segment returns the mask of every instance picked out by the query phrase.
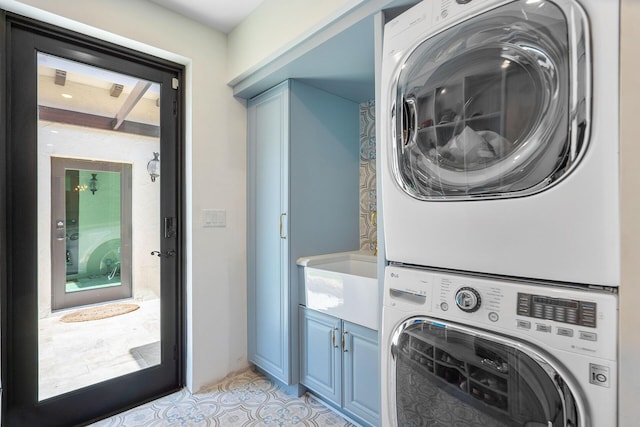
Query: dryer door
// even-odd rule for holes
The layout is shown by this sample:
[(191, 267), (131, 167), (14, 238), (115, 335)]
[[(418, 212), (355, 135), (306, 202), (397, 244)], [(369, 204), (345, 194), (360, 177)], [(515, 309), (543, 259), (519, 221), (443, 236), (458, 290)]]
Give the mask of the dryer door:
[(573, 1), (520, 1), (506, 4), (457, 24), (428, 39), (412, 49), (399, 66), (392, 92), (392, 169), (398, 185), (411, 196), (423, 200), (450, 200), (523, 196), (544, 190), (564, 177), (576, 166), (587, 146), (590, 110), (590, 57), (588, 22), (583, 10)]
[(576, 389), (572, 377), (550, 357), (532, 347), (494, 335), (440, 322), (424, 317), (407, 320), (393, 335), (391, 353), (391, 408), (398, 426), (464, 425), (481, 427), (534, 426), (554, 427), (583, 426), (582, 402), (577, 400), (572, 390)]

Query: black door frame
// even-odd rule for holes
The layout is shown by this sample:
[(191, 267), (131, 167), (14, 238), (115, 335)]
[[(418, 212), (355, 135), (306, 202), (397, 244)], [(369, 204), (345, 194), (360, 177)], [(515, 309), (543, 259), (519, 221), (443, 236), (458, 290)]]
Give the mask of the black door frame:
[[(184, 146), (184, 66), (38, 21), (0, 10), (0, 170), (5, 172), (0, 179), (0, 306), (1, 337), (2, 426), (72, 426), (94, 421), (172, 392), (184, 386), (185, 317), (184, 240), (185, 233)], [(37, 141), (37, 102), (20, 100), (36, 100), (36, 75), (18, 68), (15, 64), (36, 56), (36, 46), (47, 53), (105, 68), (140, 76), (155, 76), (148, 79), (163, 82), (161, 101), (172, 102), (171, 108), (161, 108), (161, 147), (165, 147), (161, 175), (163, 181), (170, 180), (175, 197), (161, 197), (161, 216), (175, 218), (178, 232), (162, 240), (160, 251), (176, 250), (175, 262), (162, 262), (163, 294), (161, 310), (174, 322), (162, 322), (162, 361), (175, 360), (175, 364), (166, 363), (46, 400), (38, 403), (37, 228), (37, 149), (33, 141)], [(18, 41), (31, 49), (11, 48)], [(176, 285), (166, 289), (167, 277)], [(178, 91), (169, 92), (177, 81)], [(175, 138), (164, 139), (162, 135), (171, 135)], [(178, 145), (167, 145), (169, 139)], [(140, 390), (140, 384), (145, 384), (145, 390)], [(104, 385), (110, 389), (105, 394)], [(16, 136), (21, 136), (19, 145)]]

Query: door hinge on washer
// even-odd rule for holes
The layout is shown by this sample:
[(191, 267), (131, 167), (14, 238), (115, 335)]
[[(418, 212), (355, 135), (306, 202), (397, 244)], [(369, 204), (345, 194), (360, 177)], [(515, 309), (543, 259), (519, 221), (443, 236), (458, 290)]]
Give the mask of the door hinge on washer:
[(172, 87), (175, 91), (176, 90), (179, 88), (179, 82), (178, 78), (174, 78), (176, 77), (172, 78)]

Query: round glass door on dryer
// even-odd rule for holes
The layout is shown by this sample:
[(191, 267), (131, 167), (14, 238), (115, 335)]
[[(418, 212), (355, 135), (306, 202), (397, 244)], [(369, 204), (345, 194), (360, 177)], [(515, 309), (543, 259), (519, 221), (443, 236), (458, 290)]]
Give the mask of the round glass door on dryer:
[(521, 196), (540, 191), (562, 179), (579, 160), (585, 148), (588, 106), (586, 81), (578, 75), (587, 73), (585, 45), (576, 46), (580, 60), (570, 65), (567, 23), (563, 11), (552, 3), (544, 2), (532, 7), (525, 20), (526, 3), (515, 2), (485, 13), (465, 23), (444, 31), (420, 44), (406, 58), (397, 77), (393, 115), (394, 137), (392, 141), (396, 182), (411, 196), (420, 199), (456, 200)]
[[(617, 123), (617, 95), (603, 90), (602, 75), (617, 76), (615, 53), (610, 59), (605, 51), (613, 48), (590, 39), (590, 31), (602, 30), (608, 22), (615, 27), (615, 13), (603, 13), (596, 1), (584, 1), (585, 7), (572, 0), (499, 1), (491, 0), (453, 1), (437, 0), (421, 3), (386, 25), (383, 49), (381, 126), (382, 192), (387, 259), (403, 263), (574, 282), (617, 286), (617, 229), (617, 133), (610, 123)], [(601, 102), (597, 117), (592, 114), (592, 84)], [(594, 272), (575, 273), (585, 265), (594, 265)], [(592, 80), (592, 67), (604, 71)], [(597, 120), (599, 135), (593, 135), (593, 120)], [(589, 248), (586, 263), (580, 251)], [(588, 15), (595, 25), (590, 29)]]

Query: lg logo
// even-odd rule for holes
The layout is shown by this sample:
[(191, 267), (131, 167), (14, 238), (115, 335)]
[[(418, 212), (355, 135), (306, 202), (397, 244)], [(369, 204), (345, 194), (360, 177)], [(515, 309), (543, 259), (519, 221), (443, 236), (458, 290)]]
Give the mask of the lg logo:
[(609, 377), (609, 368), (606, 366), (594, 364), (590, 364), (590, 375), (589, 382), (595, 385), (610, 388)]
[(605, 374), (601, 373), (592, 372), (592, 383), (606, 383), (608, 380), (607, 376)]

